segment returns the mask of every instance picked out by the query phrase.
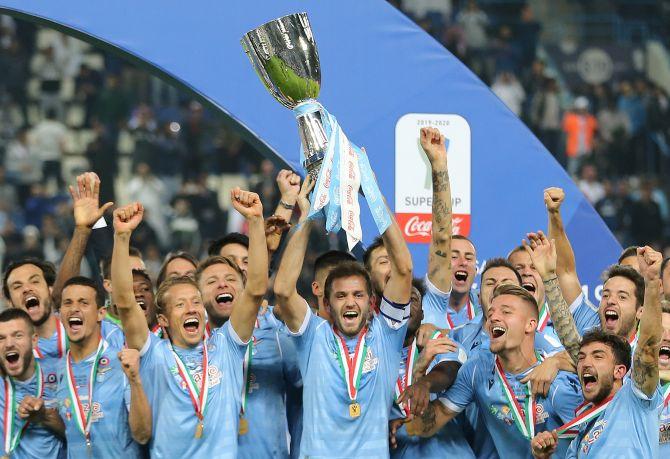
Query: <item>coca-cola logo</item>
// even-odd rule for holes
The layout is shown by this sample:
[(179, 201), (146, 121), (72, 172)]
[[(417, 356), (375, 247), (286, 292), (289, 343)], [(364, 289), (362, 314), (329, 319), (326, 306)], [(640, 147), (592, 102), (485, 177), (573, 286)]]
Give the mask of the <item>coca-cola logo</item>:
[(422, 221), (418, 216), (414, 216), (406, 221), (404, 232), (406, 236), (412, 237), (413, 236), (423, 236), (427, 237), (430, 236), (432, 227), (432, 220)]

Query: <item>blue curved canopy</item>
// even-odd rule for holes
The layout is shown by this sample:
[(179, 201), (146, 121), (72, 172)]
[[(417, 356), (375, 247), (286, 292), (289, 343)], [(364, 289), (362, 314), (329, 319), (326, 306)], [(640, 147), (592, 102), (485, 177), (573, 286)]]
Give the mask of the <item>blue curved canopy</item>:
[[(98, 2), (75, 0), (48, 2), (41, 0), (0, 0), (0, 12), (38, 21), (119, 52), (186, 87), (214, 106), (240, 127), (261, 151), (297, 169), (299, 154), (299, 139), (293, 114), (274, 100), (265, 90), (243, 52), (239, 40), (245, 32), (273, 18), (299, 11), (308, 12), (318, 47), (322, 69), (322, 88), (319, 100), (337, 118), (350, 139), (366, 149), (383, 192), (393, 208), (395, 175), (404, 173), (395, 169), (395, 130), (397, 122), (407, 113), (456, 114), (467, 121), (471, 134), (471, 237), (477, 245), (479, 260), (506, 254), (527, 232), (544, 227), (547, 221), (541, 192), (549, 185), (564, 187), (567, 195), (562, 214), (574, 247), (582, 281), (594, 287), (603, 268), (614, 261), (621, 247), (564, 171), (526, 127), (466, 67), (415, 24), (383, 0), (320, 2), (257, 0), (192, 0), (188, 2), (157, 0)], [(422, 244), (410, 244), (417, 272), (425, 272), (428, 246)], [(371, 217), (363, 210), (364, 233), (368, 242), (375, 234)]]

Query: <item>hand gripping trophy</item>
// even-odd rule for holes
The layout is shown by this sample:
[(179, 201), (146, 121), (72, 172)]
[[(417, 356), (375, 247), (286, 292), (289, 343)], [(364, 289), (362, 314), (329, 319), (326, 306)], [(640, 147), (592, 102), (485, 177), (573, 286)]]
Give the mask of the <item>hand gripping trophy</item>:
[(319, 95), (321, 78), (319, 59), (316, 45), (306, 13), (298, 13), (275, 19), (245, 34), (241, 42), (254, 68), (270, 93), (284, 106), (293, 110), (297, 120), (302, 147), (301, 156), (303, 166), (316, 182), (311, 201), (310, 217), (325, 213), (327, 231), (345, 230), (350, 250), (362, 239), (358, 193), (361, 186), (380, 234), (384, 232), (391, 222), (390, 216), (371, 169), (367, 156), (345, 136), (336, 120), (315, 98)]

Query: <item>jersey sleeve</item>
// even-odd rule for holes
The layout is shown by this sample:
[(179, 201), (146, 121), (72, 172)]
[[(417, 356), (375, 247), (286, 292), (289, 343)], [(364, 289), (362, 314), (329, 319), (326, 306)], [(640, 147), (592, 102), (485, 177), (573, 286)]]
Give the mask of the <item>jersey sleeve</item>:
[(582, 336), (591, 329), (600, 326), (600, 319), (598, 313), (598, 308), (591, 303), (582, 292), (574, 301), (570, 306), (570, 311), (574, 319), (576, 327), (580, 335)]
[(633, 404), (646, 411), (655, 410), (663, 403), (661, 391), (657, 388), (651, 396), (646, 395), (642, 390), (638, 388), (632, 378), (628, 374), (624, 381), (624, 385), (621, 390), (624, 391), (625, 396), (632, 400)]
[(297, 361), (300, 367), (302, 374), (306, 374), (307, 365), (312, 346), (317, 335), (317, 330), (321, 327), (327, 326), (327, 322), (323, 319), (317, 316), (312, 312), (311, 308), (307, 307), (305, 317), (299, 329), (295, 333), (286, 327), (285, 329), (288, 335), (293, 338), (297, 355)]
[(559, 375), (551, 386), (550, 391), (551, 403), (556, 413), (565, 424), (574, 418), (576, 408), (584, 402), (579, 381), (576, 375), (569, 374), (564, 372), (559, 372)]
[(432, 323), (439, 322), (440, 318), (439, 317), (448, 307), (450, 292), (444, 292), (439, 289), (429, 280), (428, 275), (424, 279), (426, 287), (426, 292), (422, 299), (422, 308), (424, 313), (424, 317), (421, 323)]
[(149, 331), (148, 333), (148, 337), (144, 345), (140, 351), (140, 369), (143, 370), (153, 368), (156, 364), (159, 358), (157, 349), (160, 344), (161, 339)]
[(282, 355), (283, 374), (286, 382), (292, 387), (302, 387), (302, 377), (299, 367), (297, 353), (295, 343), (291, 341), (289, 337), (284, 334), (280, 329), (277, 333), (279, 347)]
[(443, 354), (436, 355), (433, 362), (433, 366), (443, 362), (458, 362), (462, 365), (467, 362), (467, 354), (464, 348), (458, 343), (456, 343), (458, 348), (455, 352), (451, 352)]
[(565, 350), (564, 346), (561, 343), (553, 328), (548, 327), (541, 331), (536, 331), (535, 336), (535, 350), (537, 351), (546, 358), (552, 356)]
[[(383, 297), (382, 298), (380, 308), (380, 315), (383, 319), (383, 322), (391, 329), (395, 331), (401, 330), (406, 324), (409, 318), (410, 312), (410, 303), (403, 304), (395, 303)], [(404, 338), (404, 332), (403, 334), (403, 340)]]
[(469, 360), (461, 367), (454, 383), (448, 390), (438, 395), (439, 399), (442, 404), (452, 412), (459, 413), (463, 411), (474, 399), (475, 390), (474, 385), (474, 379), (476, 368), (476, 364), (477, 360)]
[(227, 321), (224, 325), (216, 329), (212, 333), (212, 339), (224, 341), (234, 358), (238, 358), (242, 361), (248, 345), (249, 341), (245, 342), (240, 339), (230, 321)]

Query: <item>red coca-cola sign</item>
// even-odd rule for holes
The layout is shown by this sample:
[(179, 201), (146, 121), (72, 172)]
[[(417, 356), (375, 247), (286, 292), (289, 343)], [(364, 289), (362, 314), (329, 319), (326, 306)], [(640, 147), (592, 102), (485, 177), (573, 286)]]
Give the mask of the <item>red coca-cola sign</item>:
[[(430, 243), (432, 231), (432, 214), (412, 213), (397, 213), (396, 218), (407, 242), (412, 243)], [(470, 232), (470, 215), (457, 214), (452, 216), (452, 226), (453, 234), (468, 236)]]

